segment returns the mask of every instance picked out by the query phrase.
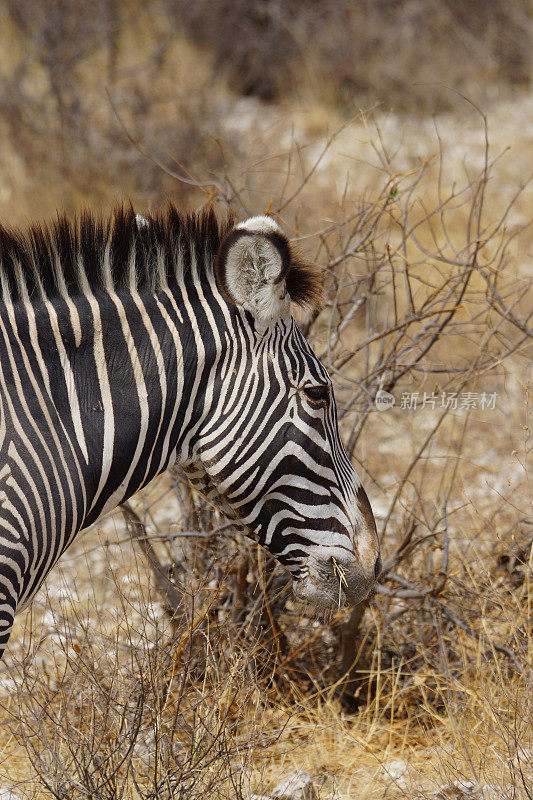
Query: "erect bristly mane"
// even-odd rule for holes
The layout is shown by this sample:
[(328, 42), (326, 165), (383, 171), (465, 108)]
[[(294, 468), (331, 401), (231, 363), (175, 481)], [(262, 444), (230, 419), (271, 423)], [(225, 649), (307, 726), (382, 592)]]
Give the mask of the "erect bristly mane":
[[(165, 210), (145, 218), (140, 225), (133, 209), (120, 207), (106, 217), (99, 217), (88, 211), (70, 219), (63, 215), (51, 223), (31, 226), (25, 231), (13, 230), (0, 226), (0, 273), (1, 295), (4, 302), (50, 299), (100, 291), (143, 290), (155, 291), (176, 283), (179, 278), (188, 275), (192, 259), (196, 261), (199, 276), (212, 276), (214, 263), (219, 247), (233, 227), (234, 221), (231, 216), (221, 221), (212, 210), (194, 214), (180, 214), (171, 203)], [(292, 301), (300, 305), (317, 306), (321, 295), (321, 282), (315, 269), (293, 256), (286, 275), (286, 285)]]

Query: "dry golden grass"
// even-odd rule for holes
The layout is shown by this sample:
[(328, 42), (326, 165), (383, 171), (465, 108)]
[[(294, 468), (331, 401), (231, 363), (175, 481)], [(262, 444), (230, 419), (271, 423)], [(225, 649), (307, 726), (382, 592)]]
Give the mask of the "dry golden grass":
[[(525, 581), (513, 587), (505, 573), (495, 571), (493, 557), (469, 558), (462, 566), (470, 578), (467, 590), (487, 599), (483, 616), (478, 620), (475, 637), (455, 633), (452, 643), (443, 631), (443, 663), (411, 666), (409, 659), (387, 662), (385, 643), (392, 636), (378, 604), (367, 621), (367, 630), (377, 631), (377, 643), (367, 670), (372, 692), (357, 713), (345, 711), (335, 691), (335, 683), (322, 683), (313, 676), (313, 653), (290, 670), (291, 664), (277, 663), (272, 677), (256, 675), (261, 650), (244, 652), (237, 641), (226, 640), (225, 622), (205, 618), (206, 594), (197, 593), (198, 610), (194, 624), (178, 637), (162, 613), (158, 595), (154, 596), (147, 567), (126, 542), (120, 519), (78, 541), (51, 583), (51, 598), (41, 596), (32, 612), (18, 620), (8, 662), (22, 691), (18, 696), (11, 683), (2, 687), (2, 723), (0, 737), (0, 780), (31, 796), (50, 797), (42, 785), (35, 789), (30, 755), (43, 757), (46, 746), (66, 760), (66, 741), (75, 734), (89, 747), (91, 726), (97, 727), (102, 755), (106, 752), (100, 717), (106, 715), (106, 705), (93, 706), (105, 690), (105, 680), (126, 698), (129, 684), (138, 675), (163, 675), (160, 710), (144, 706), (143, 728), (136, 745), (137, 767), (143, 777), (144, 743), (153, 748), (154, 712), (159, 730), (172, 723), (179, 708), (181, 725), (175, 739), (188, 748), (188, 736), (201, 719), (201, 735), (222, 725), (237, 745), (232, 758), (242, 772), (243, 788), (267, 794), (283, 775), (302, 767), (314, 776), (323, 797), (336, 788), (341, 798), (423, 797), (449, 781), (466, 779), (499, 786), (514, 786), (520, 795), (520, 754), (531, 749), (530, 732), (531, 699), (526, 677), (510, 670), (507, 658), (494, 650), (487, 658), (487, 644), (497, 630), (511, 647), (515, 638), (525, 663), (531, 662), (531, 578), (524, 569)], [(209, 668), (189, 676), (184, 697), (181, 682), (188, 661), (197, 661), (199, 647), (215, 657)], [(136, 502), (139, 511), (162, 495), (164, 478)], [(120, 730), (114, 708), (105, 725), (110, 741)], [(161, 534), (168, 532), (168, 497), (161, 499)], [(218, 797), (235, 797), (230, 779), (217, 786)], [(317, 630), (310, 621), (298, 633), (303, 641), (316, 637)], [(126, 798), (140, 796), (134, 786), (126, 781)], [(414, 645), (419, 654), (425, 646), (418, 629)], [(403, 761), (406, 770), (398, 776), (392, 761)], [(194, 659), (188, 647), (197, 629), (202, 631), (193, 644)], [(391, 632), (410, 635), (408, 623)], [(527, 776), (529, 767), (527, 751), (521, 766)], [(72, 597), (73, 575), (77, 576), (76, 595)], [(475, 541), (477, 530), (463, 532)], [(453, 651), (453, 663), (446, 662)]]
[[(287, 773), (298, 767), (313, 774), (324, 798), (336, 788), (341, 798), (417, 798), (457, 779), (514, 788), (509, 797), (531, 797), (531, 737), (531, 460), (530, 339), (519, 330), (531, 311), (530, 275), (529, 188), (505, 211), (524, 179), (530, 139), (493, 165), (488, 178), (483, 120), (474, 112), (442, 116), (434, 121), (365, 113), (328, 138), (340, 123), (328, 104), (277, 108), (237, 99), (194, 48), (177, 37), (165, 40), (165, 21), (146, 10), (122, 21), (114, 58), (98, 47), (79, 63), (63, 101), (80, 116), (62, 123), (45, 66), (8, 25), (0, 28), (4, 70), (11, 74), (25, 61), (27, 117), (0, 123), (2, 174), (0, 217), (11, 224), (88, 204), (108, 205), (128, 194), (139, 210), (159, 204), (167, 193), (193, 207), (212, 202), (243, 215), (271, 209), (308, 254), (329, 269), (331, 300), (318, 320), (301, 319), (315, 347), (332, 371), (341, 413), (341, 428), (375, 507), (386, 559), (395, 558), (408, 535), (412, 554), (394, 567), (356, 633), (358, 709), (340, 699), (343, 618), (328, 624), (300, 615), (255, 547), (226, 529), (216, 538), (208, 534), (224, 522), (164, 476), (134, 500), (134, 508), (152, 536), (160, 563), (176, 565), (176, 584), (184, 590), (183, 619), (170, 623), (141, 551), (132, 547), (121, 516), (110, 518), (72, 545), (30, 610), (18, 618), (0, 678), (0, 782), (29, 797), (58, 796), (91, 797), (88, 787), (63, 789), (52, 767), (81, 782), (80, 757), (87, 756), (93, 780), (114, 766), (120, 786), (100, 786), (94, 797), (147, 798), (157, 762), (161, 777), (184, 768), (168, 743), (181, 744), (198, 786), (186, 796), (236, 797), (266, 793)], [(496, 409), (451, 412), (440, 423), (437, 409), (400, 409), (402, 391), (497, 391)], [(502, 104), (489, 111), (489, 134), (497, 156), (520, 129), (520, 111)], [(472, 257), (469, 245), (484, 238), (466, 293), (424, 310)], [(414, 363), (418, 336), (428, 321), (442, 321), (449, 306), (454, 316), (425, 359)], [(373, 403), (378, 386), (389, 386), (398, 400), (394, 409), (377, 413)], [(175, 533), (200, 529), (203, 538), (175, 539)], [(192, 183), (184, 184), (161, 170), (151, 158)], [(213, 744), (214, 762), (201, 750), (202, 737)], [(108, 89), (130, 141), (105, 97)], [(480, 217), (479, 188), (487, 195)], [(163, 57), (158, 62), (157, 45), (165, 41)], [(504, 305), (495, 302), (495, 281)], [(524, 118), (532, 101), (524, 97)]]

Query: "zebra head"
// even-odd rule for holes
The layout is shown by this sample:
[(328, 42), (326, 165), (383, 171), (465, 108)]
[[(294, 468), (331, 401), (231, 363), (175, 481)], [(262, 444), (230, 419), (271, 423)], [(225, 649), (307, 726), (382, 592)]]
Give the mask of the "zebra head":
[(221, 338), (212, 373), (212, 399), (202, 423), (194, 466), (189, 475), (218, 506), (244, 526), (248, 534), (266, 548), (291, 572), (295, 596), (322, 610), (359, 604), (371, 593), (381, 568), (375, 522), (368, 498), (340, 440), (333, 387), (328, 373), (290, 316), (290, 301), (310, 304), (319, 291), (315, 272), (299, 261), (277, 224), (269, 217), (254, 217), (230, 230), (221, 244), (214, 264), (219, 301), (231, 333)]

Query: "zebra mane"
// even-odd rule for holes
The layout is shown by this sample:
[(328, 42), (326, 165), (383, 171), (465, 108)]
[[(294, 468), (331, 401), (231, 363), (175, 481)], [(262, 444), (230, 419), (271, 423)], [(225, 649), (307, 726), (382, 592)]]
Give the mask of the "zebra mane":
[(99, 217), (86, 210), (70, 220), (64, 214), (51, 223), (30, 226), (26, 231), (11, 230), (0, 225), (0, 284), (4, 302), (50, 299), (100, 291), (139, 290), (146, 289), (154, 291), (172, 284), (189, 272), (192, 259), (196, 259), (199, 277), (212, 275), (213, 263), (220, 244), (232, 226), (233, 219), (219, 220), (212, 210), (196, 214), (181, 215), (170, 203), (165, 210), (147, 218), (139, 224), (132, 208), (119, 207), (107, 217)]
[[(58, 298), (101, 291), (108, 292), (164, 289), (190, 274), (193, 261), (196, 265), (195, 276), (213, 278), (215, 261), (219, 248), (235, 225), (232, 215), (220, 220), (212, 209), (196, 214), (181, 214), (170, 202), (164, 211), (139, 219), (132, 208), (119, 207), (105, 218), (86, 211), (71, 219), (62, 214), (52, 223), (32, 225), (25, 232), (0, 226), (0, 284), (1, 298), (5, 303)], [(320, 304), (322, 281), (320, 274), (300, 258), (297, 252), (290, 248), (285, 278), (286, 287), (293, 303), (316, 308)]]

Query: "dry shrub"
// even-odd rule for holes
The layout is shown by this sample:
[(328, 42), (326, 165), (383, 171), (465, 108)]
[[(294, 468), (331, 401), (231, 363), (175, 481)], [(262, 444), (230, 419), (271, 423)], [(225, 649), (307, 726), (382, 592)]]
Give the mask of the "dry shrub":
[[(155, 0), (147, 4), (132, 0), (98, 0), (90, 5), (76, 0), (6, 0), (0, 7), (0, 132), (4, 172), (0, 198), (14, 222), (20, 205), (17, 199), (22, 185), (27, 198), (19, 216), (40, 214), (130, 195), (134, 203), (155, 205), (169, 193), (194, 205), (200, 194), (193, 189), (199, 179), (229, 162), (248, 164), (250, 144), (236, 130), (230, 143), (223, 122), (234, 113), (236, 93), (320, 107), (321, 124), (332, 117), (332, 108), (346, 112), (375, 103), (416, 112), (453, 107), (459, 98), (440, 83), (481, 101), (507, 95), (509, 87), (527, 86), (530, 80), (531, 13), (520, 1), (470, 4), (437, 0), (389, 2), (259, 2), (186, 3), (179, 0)], [(162, 174), (158, 162), (188, 178), (187, 189)], [(153, 155), (145, 159), (132, 140)], [(268, 111), (257, 109), (256, 114), (268, 122)]]
[[(269, 207), (295, 232), (326, 270), (330, 287), (329, 299), (321, 314), (300, 323), (333, 375), (345, 441), (351, 458), (360, 462), (375, 502), (384, 554), (384, 570), (371, 620), (360, 607), (346, 620), (341, 615), (330, 625), (307, 619), (304, 625), (272, 563), (267, 573), (272, 585), (265, 598), (272, 618), (261, 633), (264, 650), (270, 650), (275, 637), (274, 681), (284, 700), (304, 709), (339, 695), (348, 709), (362, 706), (370, 728), (392, 721), (400, 727), (392, 740), (404, 738), (406, 722), (412, 736), (432, 738), (431, 730), (455, 743), (457, 756), (447, 760), (448, 778), (489, 775), (497, 758), (506, 765), (501, 778), (523, 793), (528, 785), (513, 760), (528, 741), (528, 683), (531, 677), (530, 573), (533, 520), (531, 516), (529, 388), (520, 376), (527, 375), (533, 337), (530, 282), (516, 272), (511, 253), (519, 230), (508, 222), (521, 187), (508, 203), (495, 203), (490, 183), (500, 156), (491, 156), (486, 119), (480, 114), (480, 135), (484, 141), (484, 156), (477, 172), (469, 168), (461, 184), (448, 182), (445, 150), (437, 135), (437, 155), (407, 173), (399, 173), (385, 143), (377, 144), (383, 176), (381, 189), (373, 197), (355, 204), (343, 197), (335, 219), (316, 233), (305, 210), (313, 203), (313, 179), (334, 138), (329, 139), (317, 156), (306, 159), (300, 148), (285, 157), (284, 166), (261, 175), (219, 176), (212, 181), (220, 201), (243, 215), (270, 191)], [(265, 583), (254, 555), (249, 554), (243, 581), (242, 566), (232, 585), (231, 607), (253, 609), (253, 592)], [(378, 412), (375, 400), (383, 391), (395, 394), (396, 407)], [(498, 459), (490, 471), (493, 487), (487, 485), (486, 448)], [(402, 407), (401, 399), (418, 398), (418, 410)]]
[[(531, 286), (515, 272), (511, 256), (516, 229), (507, 229), (512, 203), (495, 212), (490, 188), (494, 165), (483, 118), (485, 157), (477, 174), (467, 173), (462, 185), (448, 182), (444, 149), (411, 172), (400, 172), (384, 143), (376, 145), (383, 175), (380, 189), (357, 203), (346, 192), (336, 209), (318, 207), (314, 182), (335, 138), (331, 137), (319, 152), (297, 148), (246, 170), (222, 170), (203, 188), (205, 201), (231, 207), (240, 216), (267, 203), (327, 272), (330, 297), (321, 313), (300, 323), (331, 372), (335, 385), (341, 426), (350, 456), (359, 462), (376, 511), (384, 555), (384, 571), (374, 603), (328, 621), (312, 619), (293, 603), (284, 572), (189, 490), (178, 473), (163, 478), (124, 510), (130, 531), (149, 560), (153, 586), (164, 602), (150, 614), (150, 628), (130, 619), (132, 610), (117, 579), (116, 596), (124, 606), (106, 635), (80, 618), (63, 628), (45, 672), (36, 669), (36, 652), (23, 659), (14, 677), (20, 705), (10, 703), (12, 736), (28, 753), (39, 781), (57, 797), (242, 796), (302, 761), (349, 797), (427, 796), (435, 782), (468, 779), (512, 787), (513, 797), (527, 797), (531, 661), (531, 551), (529, 389), (518, 385), (531, 357)], [(380, 768), (391, 755), (403, 754), (416, 765), (410, 784), (393, 782)], [(502, 397), (507, 407), (460, 408), (466, 392)], [(424, 409), (401, 408), (400, 397), (427, 393)], [(397, 398), (393, 409), (377, 411), (376, 397), (385, 390)], [(173, 528), (158, 515), (170, 507), (177, 523)], [(455, 395), (458, 405), (442, 401)]]
[[(112, 606), (111, 623), (94, 626), (94, 617), (79, 602), (71, 589), (56, 607), (51, 602), (45, 614), (50, 631), (40, 636), (29, 631), (22, 658), (10, 660), (9, 685), (12, 691), (3, 722), (18, 750), (7, 777), (27, 797), (46, 790), (46, 795), (62, 800), (137, 798), (247, 798), (246, 779), (251, 765), (267, 747), (271, 751), (281, 735), (286, 720), (269, 710), (266, 692), (259, 693), (255, 669), (263, 661), (259, 637), (244, 637), (228, 604), (224, 574), (215, 583), (208, 562), (216, 557), (217, 567), (228, 572), (233, 559), (219, 560), (214, 537), (197, 531), (194, 538), (185, 533), (168, 537), (174, 554), (187, 552), (187, 573), (181, 561), (172, 565), (180, 574), (180, 606), (169, 619), (153, 591), (144, 591), (133, 601), (116, 575), (117, 603)], [(127, 507), (127, 519), (148, 534), (131, 507)], [(166, 609), (170, 610), (172, 584), (167, 573)], [(137, 576), (142, 582), (142, 565)]]
[(179, 164), (181, 169), (205, 171), (223, 165), (217, 142), (210, 137), (216, 129), (224, 93), (207, 57), (202, 58), (169, 21), (161, 6), (103, 0), (89, 4), (73, 0), (23, 1), (6, 2), (1, 12), (0, 41), (4, 55), (0, 67), (0, 132), (15, 186), (26, 185), (26, 192), (34, 197), (29, 213), (40, 214), (43, 208), (76, 208), (82, 204), (130, 196), (133, 202), (158, 203), (170, 192), (183, 197), (182, 186), (166, 178), (159, 165), (143, 156), (134, 142), (151, 143), (164, 167)]

